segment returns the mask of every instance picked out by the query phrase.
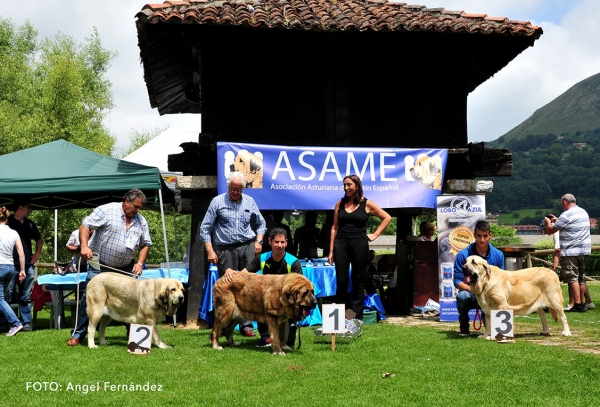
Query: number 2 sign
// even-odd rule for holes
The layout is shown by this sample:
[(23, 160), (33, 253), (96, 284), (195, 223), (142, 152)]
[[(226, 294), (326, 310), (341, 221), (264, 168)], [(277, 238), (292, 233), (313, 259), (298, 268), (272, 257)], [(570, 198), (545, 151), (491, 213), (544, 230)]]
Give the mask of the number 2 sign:
[(346, 330), (345, 325), (345, 304), (323, 304), (322, 313), (322, 332), (334, 334), (335, 333), (344, 334)]

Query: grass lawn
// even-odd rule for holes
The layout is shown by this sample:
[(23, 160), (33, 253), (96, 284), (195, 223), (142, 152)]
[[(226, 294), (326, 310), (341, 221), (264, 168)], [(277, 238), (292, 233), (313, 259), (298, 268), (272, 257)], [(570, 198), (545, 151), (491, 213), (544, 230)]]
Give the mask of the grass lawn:
[[(573, 336), (567, 339), (560, 336), (560, 323), (550, 322), (553, 337), (538, 337), (541, 325), (536, 314), (515, 319), (516, 344), (500, 344), (475, 338), (458, 337), (458, 323), (421, 322), (420, 318), (405, 318), (406, 324), (380, 323), (363, 327), (363, 336), (350, 344), (338, 344), (336, 352), (332, 352), (330, 344), (319, 343), (313, 328), (301, 328), (302, 346), (282, 356), (273, 356), (268, 349), (255, 348), (256, 339), (237, 337), (241, 347), (215, 351), (209, 345), (209, 330), (173, 328), (165, 325), (159, 327), (164, 342), (174, 345), (173, 349), (153, 349), (148, 356), (132, 356), (127, 353), (124, 326), (110, 326), (107, 330), (108, 345), (92, 351), (84, 346), (66, 347), (69, 331), (44, 329), (19, 333), (14, 338), (0, 337), (1, 390), (0, 403), (7, 406), (485, 406), (509, 405), (530, 406), (598, 406), (600, 393), (596, 380), (600, 375), (600, 308), (581, 314), (567, 313)], [(600, 284), (590, 284), (591, 296), (600, 302)], [(47, 313), (38, 315), (38, 325), (47, 327)], [(139, 385), (141, 389), (130, 391), (129, 385)], [(98, 384), (100, 389), (89, 389)], [(144, 389), (144, 385), (156, 387)]]

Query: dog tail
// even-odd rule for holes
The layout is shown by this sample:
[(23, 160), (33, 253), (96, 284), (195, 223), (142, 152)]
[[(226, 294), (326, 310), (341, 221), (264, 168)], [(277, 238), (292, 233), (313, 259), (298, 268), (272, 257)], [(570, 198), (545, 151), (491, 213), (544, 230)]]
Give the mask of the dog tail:
[(558, 315), (556, 310), (551, 308), (550, 309), (549, 308), (550, 312), (550, 313), (555, 323), (558, 322)]

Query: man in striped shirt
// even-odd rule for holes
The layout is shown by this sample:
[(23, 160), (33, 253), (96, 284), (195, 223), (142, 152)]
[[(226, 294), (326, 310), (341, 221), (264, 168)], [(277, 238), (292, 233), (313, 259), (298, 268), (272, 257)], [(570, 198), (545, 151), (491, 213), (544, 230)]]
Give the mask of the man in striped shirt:
[[(244, 175), (240, 172), (230, 172), (227, 182), (228, 191), (213, 198), (201, 224), (198, 237), (204, 242), (208, 261), (218, 267), (219, 277), (228, 276), (234, 272), (244, 269), (250, 261), (262, 252), (263, 237), (266, 232), (266, 223), (256, 203), (252, 197), (242, 194), (245, 184)], [(251, 322), (243, 321), (240, 325), (240, 333), (245, 336), (255, 336)], [(251, 227), (256, 224), (256, 231)]]
[(544, 218), (546, 235), (559, 232), (561, 276), (562, 281), (568, 284), (570, 297), (574, 300), (574, 306), (570, 311), (583, 312), (587, 310), (584, 300), (589, 294), (585, 278), (585, 263), (591, 252), (590, 221), (588, 213), (576, 204), (576, 198), (571, 194), (565, 194), (561, 200), (564, 212), (557, 218), (553, 215)]

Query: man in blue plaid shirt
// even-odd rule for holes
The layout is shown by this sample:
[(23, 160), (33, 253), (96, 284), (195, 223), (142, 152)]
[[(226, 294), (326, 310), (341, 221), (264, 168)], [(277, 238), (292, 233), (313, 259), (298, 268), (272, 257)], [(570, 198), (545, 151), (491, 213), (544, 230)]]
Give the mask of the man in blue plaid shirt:
[[(143, 266), (149, 252), (149, 248), (152, 244), (146, 219), (139, 213), (146, 201), (146, 196), (141, 190), (134, 188), (126, 193), (122, 202), (114, 202), (100, 206), (94, 210), (92, 214), (85, 218), (79, 230), (81, 256), (91, 260), (93, 253), (99, 253), (100, 272), (120, 270), (126, 274), (139, 276), (142, 272)], [(86, 337), (89, 320), (86, 311), (87, 306), (85, 292), (80, 301), (78, 320), (76, 327), (67, 343), (68, 346), (76, 346)], [(91, 269), (87, 275), (86, 283), (99, 273)], [(94, 239), (90, 242), (90, 232), (94, 230)], [(137, 262), (135, 258), (136, 252), (138, 253)]]
[[(199, 232), (200, 239), (204, 242), (208, 260), (218, 267), (219, 277), (244, 269), (249, 262), (262, 252), (263, 237), (266, 232), (266, 223), (256, 203), (252, 197), (242, 194), (245, 183), (244, 175), (240, 172), (230, 172), (227, 182), (229, 191), (213, 198), (201, 224)], [(243, 321), (240, 325), (240, 334), (251, 337), (255, 336), (250, 321)]]

